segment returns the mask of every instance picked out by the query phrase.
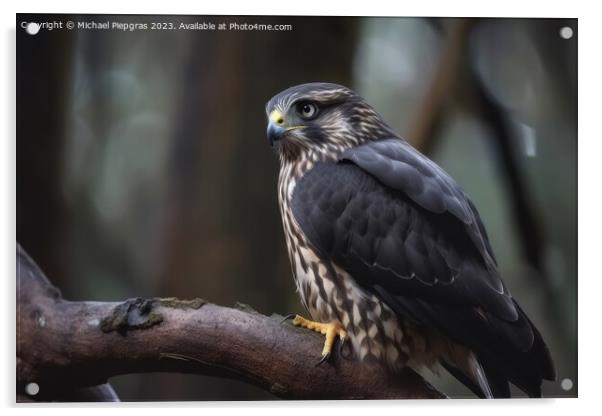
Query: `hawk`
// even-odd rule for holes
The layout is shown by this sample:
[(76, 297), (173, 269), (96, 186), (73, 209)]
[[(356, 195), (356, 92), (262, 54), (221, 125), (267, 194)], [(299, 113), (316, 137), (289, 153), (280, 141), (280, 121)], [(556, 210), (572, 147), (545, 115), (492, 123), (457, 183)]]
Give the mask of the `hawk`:
[(348, 345), (353, 357), (363, 361), (384, 363), (390, 371), (398, 371), (405, 366), (436, 369), (438, 363), (481, 398), (510, 397), (509, 381), (531, 397), (540, 397), (542, 379), (555, 380), (555, 371), (550, 353), (539, 332), (512, 296), (501, 278), (487, 234), (475, 206), (454, 180), (436, 164), (416, 150), (389, 127), (375, 110), (353, 91), (343, 86), (327, 83), (311, 83), (292, 87), (271, 98), (266, 106), (268, 121), (267, 136), (280, 158), (278, 197), (287, 246), (298, 293), (312, 320), (296, 315), (292, 323), (326, 335), (321, 362), (329, 359), (335, 342)]

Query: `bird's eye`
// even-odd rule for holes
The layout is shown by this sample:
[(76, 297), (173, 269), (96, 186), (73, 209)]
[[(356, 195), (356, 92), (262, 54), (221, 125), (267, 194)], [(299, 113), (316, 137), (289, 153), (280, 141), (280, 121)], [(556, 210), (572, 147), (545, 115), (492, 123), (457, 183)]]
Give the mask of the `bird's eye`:
[(316, 117), (318, 112), (318, 108), (315, 104), (306, 102), (302, 102), (297, 105), (297, 111), (300, 116), (304, 119), (306, 120), (310, 120)]

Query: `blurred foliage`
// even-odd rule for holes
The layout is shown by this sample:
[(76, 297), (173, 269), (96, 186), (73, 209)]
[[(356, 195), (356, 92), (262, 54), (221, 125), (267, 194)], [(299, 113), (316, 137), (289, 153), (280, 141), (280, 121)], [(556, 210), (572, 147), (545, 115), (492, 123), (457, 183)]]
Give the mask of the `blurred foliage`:
[[(435, 77), (454, 19), (277, 17), (156, 17), (152, 21), (246, 21), (294, 25), (291, 32), (105, 31), (55, 31), (32, 37), (18, 31), (17, 70), (17, 238), (69, 299), (115, 300), (135, 296), (199, 296), (219, 304), (247, 303), (265, 314), (303, 311), (296, 296), (284, 244), (276, 196), (278, 161), (266, 142), (264, 104), (274, 93), (300, 82), (325, 81), (349, 85), (366, 98), (398, 132), (407, 136), (422, 101)], [(445, 101), (445, 118), (430, 156), (458, 180), (479, 208), (508, 286), (540, 328), (558, 365), (560, 379), (569, 378), (576, 382), (576, 203), (577, 160), (576, 107), (576, 39), (563, 39), (558, 32), (567, 25), (577, 34), (577, 20), (547, 19), (479, 19), (467, 40), (468, 57), (461, 71), (474, 73), (511, 125), (514, 152), (532, 210), (543, 232), (544, 270), (535, 270), (523, 256), (511, 204), (511, 190), (504, 181), (490, 127), (474, 110), (470, 89), (460, 83)], [(269, 394), (238, 382), (202, 376), (153, 374), (121, 376), (112, 381), (123, 400), (202, 400), (271, 398)], [(451, 395), (470, 396), (464, 388), (450, 378), (427, 377)], [(544, 395), (574, 396), (576, 391), (564, 392), (558, 383), (544, 384)], [(127, 16), (127, 21), (149, 21), (148, 17)], [(34, 65), (42, 57), (63, 59), (46, 59), (44, 66)], [(79, 19), (108, 20), (104, 15)]]

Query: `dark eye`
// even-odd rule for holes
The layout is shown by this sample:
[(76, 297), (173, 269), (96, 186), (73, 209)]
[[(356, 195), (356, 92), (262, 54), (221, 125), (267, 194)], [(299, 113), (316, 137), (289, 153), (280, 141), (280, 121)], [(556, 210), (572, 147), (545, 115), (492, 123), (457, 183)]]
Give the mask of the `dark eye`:
[(304, 119), (306, 120), (310, 120), (316, 117), (318, 113), (318, 108), (315, 104), (307, 102), (304, 102), (297, 104), (297, 111), (300, 116)]

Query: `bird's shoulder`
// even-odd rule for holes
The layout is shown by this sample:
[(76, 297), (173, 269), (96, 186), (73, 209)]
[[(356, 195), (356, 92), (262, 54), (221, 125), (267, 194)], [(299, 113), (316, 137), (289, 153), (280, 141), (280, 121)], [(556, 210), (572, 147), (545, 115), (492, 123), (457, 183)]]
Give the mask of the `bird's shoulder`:
[[(356, 199), (363, 200), (362, 206), (372, 205), (380, 206), (383, 198), (407, 203), (408, 199), (424, 210), (426, 214), (448, 214), (461, 223), (465, 235), (469, 237), (487, 267), (496, 267), (496, 261), (486, 231), (476, 207), (455, 180), (434, 162), (416, 150), (404, 140), (397, 138), (391, 138), (367, 143), (347, 150), (341, 154), (336, 162), (319, 163), (306, 173), (298, 185), (298, 195), (303, 194), (303, 198), (324, 197), (321, 204), (329, 204), (331, 199), (339, 202), (334, 207), (340, 207), (340, 200), (345, 199)], [(378, 203), (373, 205), (365, 198), (376, 198)], [(360, 187), (364, 193), (356, 192)]]
[(494, 268), (497, 264), (488, 237), (479, 214), (474, 204), (456, 181), (436, 163), (419, 152), (404, 140), (397, 138), (391, 138), (373, 142), (349, 149), (340, 156), (340, 161), (350, 161), (380, 181), (383, 185), (403, 192), (424, 209), (434, 213), (449, 213), (464, 224), (468, 234), (479, 251), (485, 263)]

